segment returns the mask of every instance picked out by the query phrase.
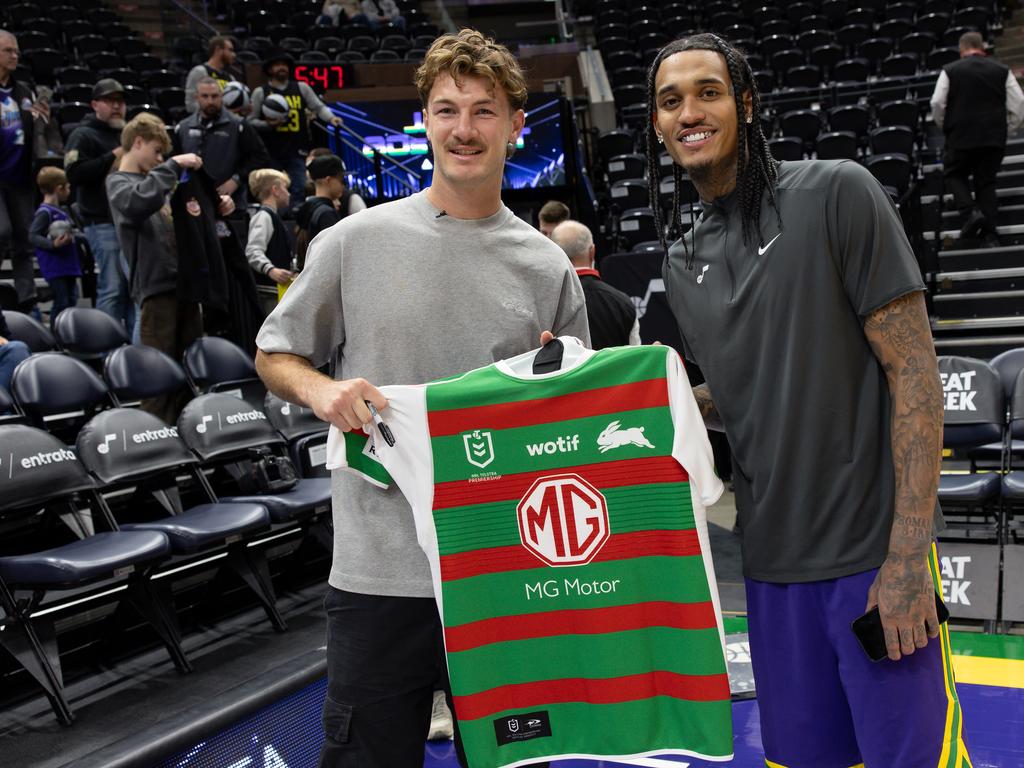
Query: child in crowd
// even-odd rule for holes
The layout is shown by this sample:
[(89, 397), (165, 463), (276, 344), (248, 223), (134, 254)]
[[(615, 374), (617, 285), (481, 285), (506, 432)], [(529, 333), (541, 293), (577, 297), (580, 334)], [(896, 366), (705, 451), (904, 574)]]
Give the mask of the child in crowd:
[(72, 222), (62, 206), (71, 194), (67, 175), (61, 168), (48, 166), (40, 169), (36, 181), (44, 200), (36, 211), (30, 228), (29, 239), (34, 248), (40, 271), (52, 291), (53, 297), (50, 313), (51, 329), (56, 318), (63, 309), (77, 305), (78, 298), (77, 280), (81, 274), (80, 257), (74, 238)]
[[(179, 281), (179, 262), (174, 225), (168, 201), (183, 174), (201, 168), (202, 160), (193, 153), (183, 154), (164, 160), (172, 145), (163, 121), (150, 113), (141, 113), (124, 126), (121, 136), (123, 153), (118, 171), (107, 176), (106, 185), (113, 220), (122, 250), (129, 264), (131, 298), (142, 307), (139, 321), (141, 343), (159, 349), (177, 361), (190, 342), (202, 335), (201, 298), (189, 296), (186, 287), (189, 282), (200, 282), (201, 275), (183, 275), (184, 280)], [(142, 403), (145, 409), (172, 424), (176, 420), (180, 404), (176, 398), (166, 396)], [(190, 214), (199, 216), (197, 206)]]
[(283, 172), (272, 169), (258, 169), (250, 174), (249, 183), (251, 196), (259, 202), (259, 208), (250, 218), (247, 242), (245, 252), (251, 268), (259, 275), (267, 278), (278, 286), (279, 298), (296, 275), (292, 270), (292, 239), (278, 212), (288, 207), (290, 178)]

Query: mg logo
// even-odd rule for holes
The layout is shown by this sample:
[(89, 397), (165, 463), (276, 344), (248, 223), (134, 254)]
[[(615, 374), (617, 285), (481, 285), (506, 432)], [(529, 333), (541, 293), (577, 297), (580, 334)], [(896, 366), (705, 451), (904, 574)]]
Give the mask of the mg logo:
[(476, 467), (485, 468), (494, 461), (494, 454), (491, 433), (478, 430), (463, 434), (463, 439), (467, 461)]
[(581, 565), (589, 562), (606, 542), (610, 534), (606, 500), (600, 492), (577, 474), (563, 474), (543, 477), (535, 481), (520, 502), (517, 511), (522, 544), (544, 563), (551, 566)]

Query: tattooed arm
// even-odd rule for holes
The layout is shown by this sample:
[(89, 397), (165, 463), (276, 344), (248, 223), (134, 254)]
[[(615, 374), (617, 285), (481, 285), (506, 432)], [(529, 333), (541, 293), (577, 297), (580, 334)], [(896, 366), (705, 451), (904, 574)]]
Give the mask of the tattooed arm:
[(707, 429), (724, 432), (724, 427), (722, 423), (720, 415), (712, 399), (710, 391), (707, 384), (702, 384), (692, 388), (693, 394)]
[(886, 375), (892, 404), (891, 440), (895, 475), (895, 507), (888, 554), (869, 592), (867, 609), (877, 604), (880, 611), (889, 658), (895, 661), (927, 645), (928, 637), (936, 637), (939, 629), (934, 602), (934, 588), (928, 565), (942, 445), (943, 408), (941, 387), (929, 322), (922, 293), (914, 292), (896, 299), (870, 315), (865, 322), (864, 332)]

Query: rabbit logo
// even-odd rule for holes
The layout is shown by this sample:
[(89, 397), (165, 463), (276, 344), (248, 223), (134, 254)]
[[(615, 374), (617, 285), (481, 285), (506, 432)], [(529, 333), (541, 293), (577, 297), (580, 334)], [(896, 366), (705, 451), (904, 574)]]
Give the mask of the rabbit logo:
[(656, 447), (644, 436), (644, 426), (621, 429), (620, 420), (614, 420), (598, 436), (597, 441), (599, 452), (604, 453), (610, 450), (628, 445), (644, 448), (652, 448)]

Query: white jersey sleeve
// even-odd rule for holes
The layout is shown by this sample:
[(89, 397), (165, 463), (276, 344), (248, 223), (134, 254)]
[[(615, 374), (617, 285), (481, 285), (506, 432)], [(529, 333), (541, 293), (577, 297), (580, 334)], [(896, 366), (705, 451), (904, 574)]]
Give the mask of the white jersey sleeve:
[(674, 441), (672, 455), (686, 470), (690, 478), (691, 488), (695, 488), (703, 507), (711, 506), (721, 497), (724, 487), (714, 468), (713, 454), (701, 414), (692, 393), (692, 388), (680, 358), (672, 349), (667, 350), (667, 377), (669, 392), (669, 402), (674, 428)]

